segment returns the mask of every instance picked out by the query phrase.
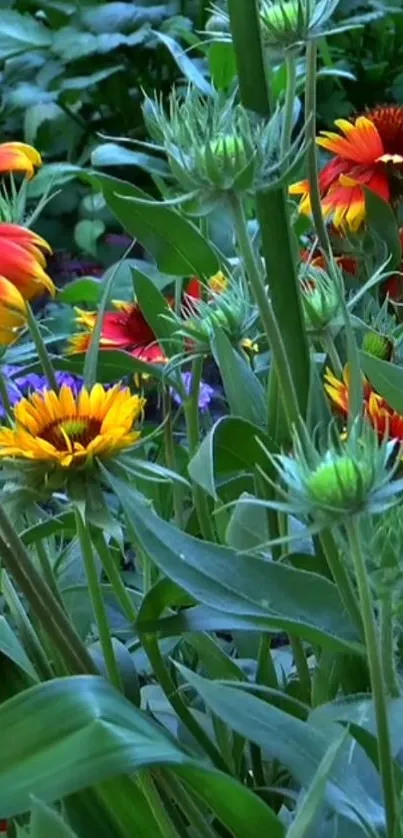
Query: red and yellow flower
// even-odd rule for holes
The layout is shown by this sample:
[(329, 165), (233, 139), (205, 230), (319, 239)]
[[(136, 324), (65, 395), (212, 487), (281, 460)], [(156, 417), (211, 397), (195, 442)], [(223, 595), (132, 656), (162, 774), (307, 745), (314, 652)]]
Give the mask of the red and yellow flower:
[[(398, 196), (400, 188), (399, 179), (403, 172), (403, 107), (395, 106), (385, 106), (369, 110), (366, 115), (359, 116), (353, 121), (339, 119), (334, 122), (340, 133), (325, 131), (317, 138), (317, 144), (334, 155), (332, 160), (324, 166), (319, 175), (319, 185), (322, 201), (322, 206), (325, 217), (332, 221), (336, 228), (345, 227), (355, 232), (365, 219), (365, 201), (364, 186), (373, 191), (386, 201), (394, 202)], [(301, 195), (300, 212), (310, 215), (311, 207), (308, 181), (304, 180), (290, 186), (290, 194)]]
[(30, 145), (19, 142), (7, 142), (0, 144), (0, 174), (11, 172), (19, 172), (25, 174), (28, 179), (32, 178), (36, 169), (42, 165), (42, 160), (38, 151)]
[[(403, 442), (403, 416), (394, 410), (383, 397), (376, 393), (367, 379), (363, 377), (363, 402), (364, 414), (367, 420), (377, 432), (380, 438), (395, 439)], [(350, 383), (348, 371), (345, 367), (343, 374), (343, 380), (337, 379), (328, 368), (325, 374), (325, 390), (332, 404), (342, 416), (347, 416), (348, 412), (349, 390)]]
[(18, 289), (9, 280), (4, 277), (0, 276), (0, 346), (6, 346), (14, 342), (18, 337), (22, 329), (26, 326), (27, 318), (26, 304), (24, 299)]
[(25, 300), (30, 300), (47, 291), (53, 296), (56, 290), (53, 282), (45, 270), (46, 264), (45, 254), (52, 252), (49, 244), (41, 237), (32, 231), (17, 224), (5, 223), (0, 223), (0, 275), (8, 279), (20, 292)]
[(143, 414), (145, 399), (131, 394), (129, 389), (118, 384), (106, 391), (101, 384), (96, 384), (89, 392), (84, 387), (76, 397), (70, 387), (63, 385), (58, 394), (51, 390), (34, 393), (18, 402), (14, 408), (15, 425), (11, 428), (0, 428), (0, 458), (35, 461), (60, 466), (65, 469), (90, 462), (94, 458), (107, 458), (121, 450), (132, 446), (140, 436), (140, 431), (133, 429), (133, 425)]
[[(116, 349), (125, 350), (140, 360), (149, 363), (161, 364), (166, 362), (166, 356), (156, 341), (156, 336), (144, 317), (137, 303), (132, 303), (121, 301), (113, 301), (117, 312), (106, 312), (102, 321), (100, 344), (100, 349)], [(69, 341), (68, 354), (87, 352), (97, 317), (96, 312), (88, 312), (76, 308), (76, 322), (88, 330), (72, 336)]]

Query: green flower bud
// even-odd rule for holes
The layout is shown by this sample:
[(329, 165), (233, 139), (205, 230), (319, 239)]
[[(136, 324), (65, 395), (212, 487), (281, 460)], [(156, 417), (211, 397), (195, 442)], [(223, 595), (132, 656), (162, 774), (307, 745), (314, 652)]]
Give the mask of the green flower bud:
[(338, 510), (350, 509), (355, 507), (360, 508), (365, 501), (373, 479), (373, 469), (365, 461), (361, 464), (350, 456), (344, 454), (335, 458), (331, 456), (325, 458), (307, 479), (306, 486), (308, 493), (313, 501), (333, 507)]
[(393, 355), (394, 346), (392, 340), (387, 337), (387, 336), (374, 331), (370, 331), (365, 334), (363, 339), (362, 348), (364, 351), (373, 356), (382, 360), (390, 361)]
[(300, 285), (304, 319), (308, 331), (318, 334), (326, 330), (340, 312), (341, 290), (340, 280), (337, 274), (331, 278), (324, 270), (310, 266), (303, 265), (300, 274)]

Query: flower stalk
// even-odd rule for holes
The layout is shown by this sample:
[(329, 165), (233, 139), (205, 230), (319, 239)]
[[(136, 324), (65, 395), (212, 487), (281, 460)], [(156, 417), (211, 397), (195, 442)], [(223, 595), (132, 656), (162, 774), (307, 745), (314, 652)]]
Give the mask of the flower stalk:
[(30, 333), (38, 355), (39, 360), (50, 389), (57, 393), (59, 390), (54, 369), (41, 334), (40, 330), (29, 302), (26, 303), (27, 322)]
[[(194, 358), (192, 366), (192, 373), (190, 393), (183, 402), (187, 433), (187, 438), (189, 453), (189, 458), (192, 458), (198, 449), (200, 441), (199, 412), (199, 394), (203, 365), (203, 359), (201, 356)], [(193, 482), (192, 487), (193, 500), (195, 507), (200, 530), (204, 539), (211, 542), (215, 542), (216, 538), (209, 508), (207, 496), (203, 489), (197, 483)]]

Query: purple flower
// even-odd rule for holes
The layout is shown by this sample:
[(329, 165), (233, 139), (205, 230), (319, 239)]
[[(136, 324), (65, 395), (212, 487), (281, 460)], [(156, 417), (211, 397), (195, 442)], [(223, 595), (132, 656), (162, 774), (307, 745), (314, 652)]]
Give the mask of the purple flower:
[[(205, 412), (208, 410), (211, 401), (214, 395), (214, 389), (205, 382), (201, 381), (199, 392), (199, 399), (198, 403), (200, 411)], [(185, 372), (181, 374), (184, 389), (188, 395), (190, 393), (192, 376), (191, 372)], [(183, 402), (179, 394), (171, 386), (170, 393), (174, 401), (179, 405)]]
[[(20, 399), (33, 393), (47, 389), (49, 385), (45, 376), (32, 373), (24, 375), (19, 375), (20, 368), (13, 365), (5, 365), (0, 369), (7, 387), (9, 400), (12, 406), (16, 404)], [(82, 386), (82, 379), (77, 376), (64, 372), (55, 372), (56, 378), (58, 386), (67, 385), (72, 389), (74, 395), (77, 395)], [(6, 415), (0, 398), (0, 417)]]

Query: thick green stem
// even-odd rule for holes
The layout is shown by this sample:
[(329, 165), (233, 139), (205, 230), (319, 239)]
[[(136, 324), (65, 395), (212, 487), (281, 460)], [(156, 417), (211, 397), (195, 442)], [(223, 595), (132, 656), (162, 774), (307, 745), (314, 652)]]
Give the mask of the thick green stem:
[(361, 545), (361, 537), (358, 521), (353, 519), (346, 526), (352, 561), (354, 566), (361, 608), (375, 714), (377, 735), (378, 757), (384, 800), (387, 838), (395, 838), (398, 815), (394, 768), (392, 754), (384, 677), (370, 587)]
[[(171, 471), (176, 471), (176, 460), (173, 435), (172, 408), (170, 395), (168, 387), (164, 387), (163, 392), (164, 437), (164, 453), (166, 465)], [(183, 489), (175, 479), (172, 484), (174, 515), (175, 522), (179, 529), (183, 529)]]
[(361, 613), (353, 585), (337, 546), (332, 533), (330, 530), (323, 530), (320, 535), (319, 538), (328, 566), (334, 581), (337, 586), (340, 596), (345, 608), (361, 637), (363, 636), (363, 625)]
[(94, 662), (45, 581), (32, 563), (23, 543), (0, 505), (0, 530), (4, 536), (0, 538), (0, 554), (4, 565), (26, 598), (33, 613), (69, 668), (71, 674), (99, 674)]
[[(203, 363), (203, 357), (198, 357), (193, 360), (191, 378), (191, 387), (189, 395), (184, 401), (183, 405), (186, 423), (188, 448), (190, 458), (197, 452), (200, 442), (199, 411), (199, 394)], [(203, 489), (196, 483), (192, 483), (192, 488), (193, 500), (201, 533), (204, 539), (212, 542), (216, 541), (216, 537), (209, 508), (207, 496)]]
[(294, 384), (286, 351), (273, 309), (264, 284), (263, 273), (257, 262), (249, 235), (242, 200), (236, 195), (231, 195), (230, 202), (239, 251), (259, 312), (268, 343), (272, 351), (280, 388), (287, 417), (290, 427), (299, 420), (299, 407), (296, 389)]
[(49, 386), (51, 390), (58, 392), (59, 388), (57, 382), (55, 373), (38, 325), (34, 314), (28, 302), (26, 303), (27, 321), (28, 327), (41, 365)]
[(331, 246), (322, 211), (321, 200), (318, 177), (316, 138), (316, 95), (317, 73), (317, 43), (313, 40), (307, 44), (306, 71), (305, 107), (307, 154), (307, 167), (312, 215), (320, 245), (327, 259), (331, 256)]
[(218, 769), (228, 773), (228, 768), (220, 752), (204, 730), (199, 724), (189, 709), (178, 691), (160, 652), (156, 636), (151, 634), (143, 634), (141, 638), (142, 645), (150, 662), (152, 669), (160, 687), (163, 691), (169, 702), (184, 725), (199, 743), (207, 755)]
[(111, 636), (97, 570), (94, 558), (93, 548), (88, 528), (85, 523), (78, 509), (75, 508), (76, 529), (80, 544), (82, 557), (85, 569), (89, 594), (93, 612), (97, 627), (108, 679), (118, 690), (122, 689), (121, 681), (115, 658)]
[(286, 74), (286, 80), (285, 99), (283, 113), (283, 120), (281, 142), (280, 153), (283, 158), (288, 152), (290, 147), (293, 127), (293, 121), (294, 105), (296, 89), (296, 64), (295, 57), (291, 54), (286, 54), (285, 58)]
[(386, 686), (388, 694), (391, 698), (396, 698), (400, 696), (400, 689), (396, 671), (395, 661), (393, 631), (392, 594), (386, 594), (383, 598), (380, 604), (380, 632), (381, 656)]

